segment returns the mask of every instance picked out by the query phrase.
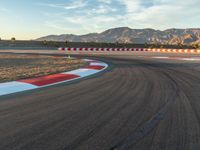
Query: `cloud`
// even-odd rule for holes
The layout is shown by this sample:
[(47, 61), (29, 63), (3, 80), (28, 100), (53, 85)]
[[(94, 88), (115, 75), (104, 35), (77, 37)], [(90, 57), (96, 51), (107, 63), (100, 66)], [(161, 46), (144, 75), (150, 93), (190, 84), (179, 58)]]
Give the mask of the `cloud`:
[[(145, 0), (115, 0), (115, 4), (113, 0), (98, 0), (91, 5), (91, 1), (88, 0), (87, 2), (82, 0), (78, 2), (67, 5), (56, 5), (56, 7), (61, 7), (66, 9), (69, 11), (62, 14), (58, 17), (56, 16), (52, 26), (51, 27), (56, 29), (65, 31), (69, 31), (69, 33), (81, 34), (93, 32), (100, 32), (109, 28), (117, 27), (122, 26), (127, 26), (133, 28), (148, 28), (163, 29), (175, 27), (181, 28), (190, 27), (199, 27), (200, 21), (200, 15), (199, 17), (200, 11), (199, 7), (200, 5), (200, 0), (185, 1), (187, 0), (149, 0), (148, 2)], [(72, 10), (77, 7), (82, 9)], [(59, 21), (55, 22), (55, 20), (64, 20), (61, 22)], [(66, 28), (68, 30), (63, 30)], [(52, 22), (51, 20), (48, 22)]]
[(7, 8), (3, 6), (10, 6), (10, 1), (0, 2), (0, 25), (3, 33), (8, 32), (11, 36), (14, 31), (19, 33), (23, 31), (23, 35), (27, 31), (35, 29), (39, 29), (41, 34), (61, 34), (68, 33), (83, 34), (93, 32), (100, 32), (110, 28), (122, 26), (127, 26), (133, 28), (151, 28), (160, 29), (173, 28), (200, 27), (200, 0), (55, 0), (57, 1), (49, 0), (43, 0), (41, 4), (41, 0), (28, 1), (25, 3), (15, 0), (13, 0), (13, 3), (17, 3), (19, 7), (14, 5)]
[(6, 8), (0, 8), (0, 12), (7, 12), (10, 11)]
[(112, 2), (112, 0), (98, 0), (98, 2), (102, 3), (111, 4)]
[(67, 30), (66, 27), (64, 27), (55, 23), (49, 22), (45, 22), (44, 26), (45, 25), (47, 27), (53, 28), (59, 30), (66, 31)]
[(81, 8), (86, 6), (87, 5), (87, 1), (83, 0), (75, 0), (77, 1), (72, 1), (64, 4), (58, 3), (60, 4), (56, 3), (58, 4), (52, 4), (42, 3), (38, 3), (39, 5), (52, 7), (55, 8), (62, 8), (67, 10)]
[(47, 22), (44, 24), (49, 28), (50, 26), (50, 28), (58, 30), (60, 32), (62, 29), (63, 33), (65, 33), (72, 34), (70, 33), (77, 34), (82, 34), (94, 32), (101, 32), (104, 30), (109, 28), (118, 26), (118, 21), (121, 16), (116, 16), (114, 17), (102, 14), (103, 15), (93, 16), (82, 16), (74, 15), (63, 18), (65, 19), (54, 21), (56, 20)]
[(200, 2), (196, 0), (190, 1), (185, 2), (180, 0), (174, 1), (171, 0), (165, 1), (167, 0), (159, 2), (155, 1), (153, 6), (146, 9), (145, 9), (139, 13), (137, 13), (135, 17), (131, 19), (134, 19), (138, 21), (138, 22), (142, 22), (147, 25), (149, 25), (155, 28), (160, 28), (177, 27), (181, 28), (182, 27), (193, 26), (191, 25), (195, 22), (194, 21), (193, 19), (198, 17), (200, 12), (200, 10), (198, 7), (200, 4)]
[(100, 5), (96, 8), (93, 8), (92, 11), (92, 13), (101, 14), (107, 14), (111, 12), (115, 12), (116, 10), (116, 9), (111, 7), (107, 5)]
[(141, 4), (142, 0), (119, 0), (119, 2), (125, 6), (127, 10), (128, 13), (139, 11), (142, 6)]
[(198, 0), (187, 1), (185, 0), (153, 0), (146, 2), (148, 1), (142, 0), (134, 0), (136, 1), (128, 0), (119, 0), (119, 2), (125, 6), (126, 10), (126, 14), (124, 14), (124, 19), (120, 20), (126, 25), (135, 28), (152, 28), (163, 29), (175, 27), (181, 28), (192, 27), (198, 27), (198, 24), (200, 24), (200, 20), (199, 22), (198, 20), (200, 17), (198, 14), (200, 13), (199, 5), (200, 7), (200, 1)]

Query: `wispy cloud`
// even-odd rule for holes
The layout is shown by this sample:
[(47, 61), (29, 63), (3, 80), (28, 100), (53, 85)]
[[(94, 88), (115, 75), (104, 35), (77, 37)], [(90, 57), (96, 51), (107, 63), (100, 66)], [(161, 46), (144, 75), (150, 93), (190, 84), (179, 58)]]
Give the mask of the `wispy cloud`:
[(185, 27), (189, 27), (192, 25), (194, 25), (194, 20), (195, 22), (197, 21), (197, 17), (199, 17), (200, 9), (197, 7), (200, 5), (200, 1), (196, 0), (190, 1), (185, 2), (187, 1), (178, 0), (174, 1), (170, 0), (166, 1), (159, 1), (159, 2), (156, 0), (154, 1), (154, 5), (148, 8), (144, 9), (140, 12), (135, 14), (135, 16), (130, 18), (133, 20), (134, 19), (139, 22), (141, 22), (154, 28), (159, 28), (178, 27), (180, 28)]
[(6, 8), (0, 8), (0, 12), (7, 12), (10, 11)]
[(98, 0), (98, 2), (102, 3), (111, 4), (113, 0)]
[(100, 5), (96, 8), (93, 8), (92, 11), (92, 13), (101, 14), (107, 14), (111, 12), (115, 12), (116, 10), (116, 8), (113, 8), (107, 5)]
[(85, 7), (87, 5), (87, 1), (83, 0), (75, 0), (77, 1), (73, 1), (66, 3), (50, 3), (52, 4), (46, 3), (37, 3), (40, 5), (52, 7), (57, 8), (62, 8), (67, 10), (79, 8)]
[(126, 8), (128, 13), (133, 12), (139, 11), (142, 7), (141, 3), (142, 5), (141, 1), (142, 3), (142, 0), (119, 0), (119, 2), (120, 2), (124, 5), (125, 5)]
[[(93, 5), (93, 9), (89, 6), (84, 6), (84, 8), (75, 11), (71, 11), (70, 15), (65, 14), (59, 17), (64, 20), (64, 22), (56, 23), (58, 27), (61, 23), (66, 25), (62, 28), (73, 28), (78, 30), (71, 30), (77, 34), (80, 33), (95, 32), (99, 32), (109, 28), (121, 26), (128, 26), (134, 28), (151, 28), (164, 29), (172, 27), (190, 27), (190, 24), (196, 27), (198, 23), (197, 19), (200, 18), (199, 14), (200, 10), (198, 7), (200, 3), (198, 0), (183, 2), (183, 0), (179, 0), (175, 1), (171, 0), (153, 0), (149, 1), (139, 0), (116, 0), (113, 6), (113, 0), (98, 0), (98, 5)], [(189, 7), (192, 8), (194, 9), (189, 9)], [(197, 22), (196, 24), (193, 22)]]
[[(33, 28), (40, 29), (40, 34), (60, 34), (69, 33), (82, 34), (90, 32), (100, 32), (110, 28), (122, 26), (128, 26), (132, 28), (149, 28), (164, 29), (174, 27), (182, 28), (189, 27), (200, 27), (200, 0), (58, 0), (54, 1), (52, 0), (30, 0), (26, 1), (12, 0), (2, 1), (0, 3), (0, 25), (1, 33), (8, 32), (12, 36), (10, 29), (12, 29), (20, 34)], [(21, 26), (12, 26), (18, 24), (19, 24), (21, 21)], [(33, 32), (34, 36), (35, 32)]]

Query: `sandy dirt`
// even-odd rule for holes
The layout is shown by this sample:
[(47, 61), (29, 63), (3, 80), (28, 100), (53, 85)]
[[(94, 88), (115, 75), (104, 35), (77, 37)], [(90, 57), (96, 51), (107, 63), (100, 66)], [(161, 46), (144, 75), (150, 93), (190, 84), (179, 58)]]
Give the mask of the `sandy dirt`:
[(77, 59), (70, 59), (63, 57), (48, 56), (36, 55), (26, 55), (22, 54), (18, 55), (14, 54), (0, 54), (0, 83), (3, 82), (29, 78), (38, 77), (46, 75), (58, 73), (67, 71), (82, 67), (86, 65), (86, 64), (83, 60)]

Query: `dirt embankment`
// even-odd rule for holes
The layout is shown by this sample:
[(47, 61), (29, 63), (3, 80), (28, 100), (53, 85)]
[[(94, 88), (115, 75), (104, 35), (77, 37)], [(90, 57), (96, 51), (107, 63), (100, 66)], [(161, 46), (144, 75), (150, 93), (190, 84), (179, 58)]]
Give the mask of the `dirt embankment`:
[(52, 74), (63, 72), (71, 70), (82, 67), (86, 65), (87, 65), (83, 60), (77, 59), (70, 59), (62, 57), (47, 56), (37, 55), (26, 55), (4, 54), (0, 54), (0, 84), (1, 82), (12, 81), (22, 79), (37, 77)]

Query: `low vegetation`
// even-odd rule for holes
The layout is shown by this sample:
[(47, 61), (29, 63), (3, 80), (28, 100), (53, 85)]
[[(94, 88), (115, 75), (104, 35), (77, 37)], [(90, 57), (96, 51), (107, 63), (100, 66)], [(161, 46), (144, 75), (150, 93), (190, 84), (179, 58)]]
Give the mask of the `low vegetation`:
[(86, 65), (86, 64), (83, 60), (77, 59), (71, 59), (60, 57), (47, 56), (35, 55), (25, 55), (5, 54), (0, 54), (0, 82), (2, 82), (16, 80), (29, 78), (42, 76), (52, 74), (58, 73), (75, 69)]
[(13, 42), (14, 41), (8, 40), (1, 40), (0, 43), (0, 49), (27, 49), (25, 50), (32, 49), (42, 49), (55, 50), (60, 47), (94, 47), (101, 48), (99, 47), (122, 48), (164, 48), (181, 49), (179, 48), (187, 49), (191, 49), (195, 48), (196, 49), (200, 49), (200, 43), (184, 44), (180, 43), (180, 41), (176, 41), (178, 42), (174, 45), (170, 45), (169, 43), (162, 44), (158, 42), (156, 43), (146, 43), (142, 44), (126, 43), (120, 43), (118, 42), (114, 43), (110, 43), (92, 42), (74, 42), (66, 41), (62, 42), (54, 41), (46, 41), (48, 40), (40, 41), (19, 41), (17, 40)]

